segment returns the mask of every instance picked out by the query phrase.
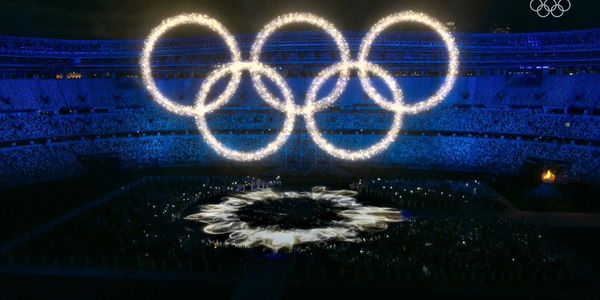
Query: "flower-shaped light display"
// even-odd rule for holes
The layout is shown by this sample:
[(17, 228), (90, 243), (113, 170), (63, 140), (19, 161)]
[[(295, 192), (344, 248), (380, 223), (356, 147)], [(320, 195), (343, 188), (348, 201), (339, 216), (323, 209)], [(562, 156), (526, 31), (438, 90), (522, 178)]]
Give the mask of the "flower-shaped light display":
[[(400, 211), (390, 208), (367, 206), (361, 205), (355, 198), (357, 192), (349, 190), (329, 190), (324, 187), (320, 186), (306, 192), (290, 191), (279, 192), (270, 188), (237, 194), (223, 198), (221, 203), (202, 206), (200, 212), (186, 217), (186, 219), (205, 223), (204, 232), (211, 234), (230, 234), (227, 243), (235, 246), (246, 247), (264, 246), (277, 251), (281, 249), (292, 249), (295, 245), (312, 242), (321, 242), (332, 240), (355, 242), (360, 240), (359, 236), (360, 232), (371, 232), (385, 230), (390, 222), (398, 222), (403, 220)], [(302, 217), (302, 212), (290, 210), (286, 212), (285, 207), (292, 208), (307, 201), (312, 204), (312, 215)], [(275, 205), (287, 201), (283, 210), (267, 212), (262, 209), (270, 205)], [(287, 217), (294, 217), (298, 226), (282, 223), (278, 224), (277, 220), (286, 220)], [(254, 222), (248, 215), (255, 213)], [(326, 216), (327, 220), (319, 220), (319, 216)], [(269, 221), (265, 221), (264, 216), (271, 217)], [(262, 211), (264, 217), (260, 217)], [(317, 226), (305, 226), (312, 224)]]

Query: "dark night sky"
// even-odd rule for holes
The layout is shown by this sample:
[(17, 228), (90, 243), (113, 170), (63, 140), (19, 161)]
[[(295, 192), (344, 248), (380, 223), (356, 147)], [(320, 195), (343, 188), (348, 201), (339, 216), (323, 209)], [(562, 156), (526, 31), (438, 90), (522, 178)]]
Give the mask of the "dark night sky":
[[(185, 12), (201, 12), (215, 17), (234, 33), (251, 32), (255, 33), (267, 22), (278, 15), (286, 12), (301, 11), (311, 12), (326, 18), (333, 22), (338, 28), (346, 30), (365, 30), (382, 17), (393, 12), (410, 9), (425, 12), (442, 21), (455, 21), (458, 31), (487, 32), (496, 24), (511, 26), (513, 32), (567, 30), (571, 29), (600, 28), (600, 0), (570, 0), (573, 8), (559, 19), (550, 17), (542, 19), (529, 9), (529, 0), (294, 0), (168, 0), (164, 1), (138, 0), (0, 0), (0, 35), (13, 35), (66, 38), (112, 38), (116, 39), (129, 38), (144, 38), (152, 27), (158, 24), (164, 18)], [(555, 0), (547, 0), (551, 3)]]

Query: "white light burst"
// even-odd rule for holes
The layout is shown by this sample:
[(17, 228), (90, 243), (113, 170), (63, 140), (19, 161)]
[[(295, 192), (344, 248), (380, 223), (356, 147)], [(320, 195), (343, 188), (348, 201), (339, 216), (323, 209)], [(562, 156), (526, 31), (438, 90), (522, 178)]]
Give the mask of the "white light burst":
[[(243, 247), (248, 247), (264, 246), (277, 251), (281, 249), (290, 249), (299, 244), (332, 240), (355, 242), (359, 241), (359, 233), (364, 232), (371, 232), (384, 230), (388, 227), (388, 223), (403, 221), (400, 211), (390, 208), (363, 206), (353, 197), (358, 193), (350, 190), (328, 190), (324, 187), (315, 187), (309, 192), (278, 192), (268, 189), (253, 191), (225, 197), (223, 202), (218, 204), (204, 205), (199, 213), (189, 216), (185, 219), (207, 223), (203, 230), (210, 234), (229, 234), (228, 244)], [(331, 221), (330, 225), (325, 227), (305, 229), (281, 229), (276, 226), (254, 227), (239, 219), (238, 212), (243, 208), (259, 201), (271, 201), (284, 198), (291, 199), (309, 198), (315, 201), (327, 201), (338, 210), (337, 214), (342, 220)]]
[[(317, 16), (306, 13), (292, 13), (281, 16), (266, 25), (259, 33), (252, 47), (250, 61), (241, 61), (241, 55), (234, 38), (219, 22), (207, 16), (199, 14), (186, 14), (167, 19), (154, 29), (146, 40), (141, 59), (142, 76), (147, 89), (155, 100), (167, 109), (177, 114), (195, 117), (199, 128), (206, 142), (219, 154), (230, 159), (242, 161), (259, 160), (277, 151), (285, 142), (293, 130), (295, 116), (300, 115), (305, 118), (310, 135), (320, 148), (337, 158), (349, 160), (361, 160), (370, 158), (386, 149), (395, 140), (400, 130), (403, 113), (417, 113), (431, 108), (438, 104), (448, 95), (456, 80), (459, 53), (453, 37), (440, 22), (424, 14), (408, 11), (390, 15), (377, 22), (370, 30), (361, 43), (357, 60), (351, 62), (349, 47), (342, 34), (329, 22)], [(402, 92), (393, 77), (381, 67), (367, 61), (371, 46), (379, 34), (390, 26), (402, 22), (417, 22), (428, 26), (438, 33), (447, 48), (449, 59), (447, 76), (439, 90), (426, 100), (408, 105), (403, 102)], [(152, 52), (160, 36), (170, 29), (183, 24), (196, 24), (205, 26), (219, 34), (225, 41), (231, 52), (232, 62), (221, 67), (210, 74), (203, 83), (198, 93), (194, 106), (181, 105), (170, 100), (160, 92), (152, 77), (151, 64)], [(324, 70), (314, 79), (309, 88), (305, 105), (299, 106), (295, 104), (292, 93), (282, 76), (272, 69), (260, 63), (260, 56), (267, 39), (280, 27), (296, 23), (303, 23), (319, 27), (332, 37), (340, 53), (340, 61)], [(253, 152), (244, 152), (227, 148), (214, 137), (206, 123), (205, 114), (210, 113), (226, 103), (233, 95), (239, 86), (242, 70), (247, 70), (251, 75), (256, 90), (260, 97), (273, 107), (286, 114), (286, 120), (280, 133), (273, 142)], [(350, 69), (357, 69), (361, 84), (367, 95), (383, 108), (395, 113), (391, 128), (381, 141), (367, 148), (358, 150), (350, 150), (338, 148), (326, 140), (319, 131), (314, 118), (314, 114), (330, 106), (340, 97), (348, 82)], [(209, 102), (206, 98), (212, 86), (227, 74), (231, 74), (231, 79), (222, 93), (216, 100)], [(393, 100), (386, 99), (375, 89), (368, 78), (368, 74), (374, 74), (385, 82), (392, 93)], [(339, 72), (339, 77), (332, 91), (321, 99), (316, 99), (317, 93), (325, 81)], [(265, 76), (274, 82), (283, 94), (283, 101), (270, 93), (260, 77)]]

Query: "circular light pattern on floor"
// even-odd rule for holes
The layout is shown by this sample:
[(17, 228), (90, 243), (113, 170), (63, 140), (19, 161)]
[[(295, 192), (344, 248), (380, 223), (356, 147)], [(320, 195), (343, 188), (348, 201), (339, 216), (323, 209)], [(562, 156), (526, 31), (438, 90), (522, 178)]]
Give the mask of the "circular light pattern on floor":
[[(341, 33), (329, 22), (322, 18), (308, 13), (293, 13), (282, 15), (266, 25), (259, 33), (252, 47), (250, 61), (241, 61), (241, 55), (234, 38), (219, 22), (207, 16), (199, 14), (185, 14), (164, 20), (160, 25), (153, 29), (145, 43), (141, 59), (142, 78), (147, 89), (155, 100), (168, 110), (177, 114), (195, 117), (205, 141), (219, 154), (232, 160), (245, 161), (259, 160), (279, 150), (292, 132), (296, 114), (305, 117), (309, 134), (318, 146), (331, 155), (341, 159), (352, 160), (362, 160), (370, 158), (386, 149), (395, 139), (400, 131), (402, 114), (407, 113), (417, 113), (431, 108), (440, 103), (448, 94), (455, 83), (458, 67), (458, 49), (452, 36), (441, 23), (425, 14), (407, 11), (390, 15), (376, 23), (369, 31), (361, 43), (357, 60), (351, 61), (348, 45)], [(402, 22), (416, 22), (430, 27), (439, 34), (448, 51), (449, 59), (447, 76), (439, 90), (426, 100), (413, 104), (404, 104), (402, 96), (402, 91), (390, 74), (380, 67), (367, 61), (371, 46), (379, 34), (390, 26)], [(224, 40), (231, 53), (232, 61), (211, 73), (200, 88), (194, 106), (181, 105), (169, 99), (161, 93), (152, 77), (151, 62), (152, 53), (160, 36), (170, 29), (183, 24), (196, 24), (205, 26), (219, 34)], [(313, 81), (308, 90), (306, 103), (303, 107), (295, 104), (292, 92), (280, 75), (270, 68), (260, 63), (260, 55), (268, 38), (280, 27), (295, 23), (303, 23), (312, 25), (322, 29), (331, 36), (340, 52), (340, 61), (321, 72)], [(250, 74), (259, 96), (276, 109), (286, 114), (286, 120), (278, 137), (268, 145), (253, 152), (238, 151), (226, 147), (215, 138), (206, 124), (205, 115), (224, 105), (233, 95), (240, 83), (242, 70), (247, 70)], [(380, 106), (395, 113), (391, 128), (381, 141), (365, 149), (353, 150), (341, 149), (328, 142), (319, 131), (315, 123), (314, 114), (330, 106), (340, 97), (348, 82), (350, 69), (357, 69), (361, 84), (366, 93), (370, 97)], [(214, 83), (227, 74), (231, 74), (231, 78), (224, 90), (214, 101), (207, 101), (207, 96)], [(368, 74), (374, 74), (383, 80), (392, 93), (393, 100), (386, 99), (375, 89), (368, 78)], [(317, 93), (325, 80), (338, 73), (340, 74), (332, 91), (321, 99), (317, 99)], [(265, 76), (272, 80), (281, 91), (284, 99), (279, 99), (269, 92), (260, 76)]]
[[(292, 191), (278, 192), (268, 188), (224, 197), (221, 203), (202, 206), (200, 212), (187, 217), (185, 219), (207, 223), (203, 230), (210, 234), (230, 234), (226, 243), (242, 247), (252, 247), (263, 246), (277, 251), (281, 249), (291, 249), (296, 245), (307, 243), (335, 240), (339, 241), (358, 242), (360, 232), (371, 232), (385, 230), (389, 223), (403, 221), (400, 211), (391, 208), (364, 206), (357, 202), (355, 198), (357, 192), (349, 190), (329, 190), (324, 187), (314, 187), (311, 191), (303, 192)], [(281, 229), (275, 226), (254, 227), (240, 219), (238, 212), (243, 208), (259, 201), (271, 201), (281, 199), (299, 199), (307, 198), (317, 201), (327, 201), (336, 209), (340, 220), (331, 221), (329, 226), (309, 229)]]

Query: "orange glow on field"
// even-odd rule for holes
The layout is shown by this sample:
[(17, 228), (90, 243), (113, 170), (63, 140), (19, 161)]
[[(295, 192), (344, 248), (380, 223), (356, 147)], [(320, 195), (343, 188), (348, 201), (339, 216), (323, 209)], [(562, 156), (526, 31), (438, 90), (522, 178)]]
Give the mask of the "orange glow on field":
[(552, 171), (548, 169), (546, 172), (542, 173), (542, 177), (541, 175), (542, 180), (546, 183), (551, 183), (555, 181), (555, 175)]

